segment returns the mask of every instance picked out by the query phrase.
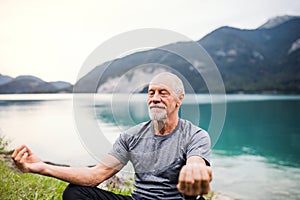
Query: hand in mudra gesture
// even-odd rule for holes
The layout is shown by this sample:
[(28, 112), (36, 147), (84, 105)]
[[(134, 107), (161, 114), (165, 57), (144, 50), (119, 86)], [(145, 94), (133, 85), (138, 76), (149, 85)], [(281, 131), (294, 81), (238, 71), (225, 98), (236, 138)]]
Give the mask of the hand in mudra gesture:
[(38, 157), (34, 155), (28, 147), (24, 145), (19, 146), (21, 147), (16, 148), (12, 155), (12, 158), (18, 169), (19, 169), (23, 172), (31, 172), (35, 173), (40, 172), (41, 168), (42, 170), (42, 166), (44, 163)]
[(206, 194), (209, 192), (210, 188), (210, 183), (212, 179), (212, 172), (211, 167), (205, 165), (205, 164), (197, 162), (198, 163), (188, 163), (187, 165), (183, 166), (180, 172), (177, 187), (179, 191), (180, 192), (184, 195), (189, 196), (196, 196)]

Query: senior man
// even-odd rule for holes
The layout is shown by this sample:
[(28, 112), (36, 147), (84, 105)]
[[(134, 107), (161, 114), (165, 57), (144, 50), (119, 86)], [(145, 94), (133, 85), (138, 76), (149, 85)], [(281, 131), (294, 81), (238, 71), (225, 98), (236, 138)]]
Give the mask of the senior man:
[[(164, 72), (157, 75), (150, 81), (148, 89), (148, 107), (150, 120), (139, 124), (123, 132), (115, 142), (112, 149), (105, 158), (100, 163), (93, 167), (66, 167), (49, 165), (39, 159), (27, 146), (23, 145), (17, 148), (12, 155), (12, 157), (19, 169), (25, 172), (30, 172), (53, 177), (66, 181), (70, 183), (65, 190), (63, 194), (63, 199), (76, 200), (76, 199), (123, 200), (148, 200), (158, 199), (167, 200), (196, 199), (203, 199), (202, 195), (209, 192), (212, 173), (210, 166), (210, 137), (206, 131), (194, 125), (189, 121), (179, 118), (178, 113), (184, 97), (184, 87), (182, 81), (174, 74), (168, 72)], [(135, 188), (130, 196), (125, 196), (100, 189), (95, 187), (118, 172), (126, 165), (129, 160), (132, 164), (135, 171), (135, 180), (134, 184)]]

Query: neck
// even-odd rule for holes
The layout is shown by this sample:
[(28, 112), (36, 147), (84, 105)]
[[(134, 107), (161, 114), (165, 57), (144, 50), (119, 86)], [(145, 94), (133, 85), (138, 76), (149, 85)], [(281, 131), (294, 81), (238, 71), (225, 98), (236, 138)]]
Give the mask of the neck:
[(154, 124), (154, 129), (156, 134), (159, 135), (167, 135), (173, 131), (176, 127), (178, 123), (178, 117), (176, 117), (176, 119), (169, 120), (167, 119), (159, 121), (155, 120), (153, 120)]

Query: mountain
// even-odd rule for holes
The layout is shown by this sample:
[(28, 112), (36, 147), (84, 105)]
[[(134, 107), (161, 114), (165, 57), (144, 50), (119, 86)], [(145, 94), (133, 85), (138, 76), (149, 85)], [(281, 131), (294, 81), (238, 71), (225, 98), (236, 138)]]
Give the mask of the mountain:
[(64, 82), (46, 82), (34, 76), (19, 76), (15, 78), (13, 78), (6, 76), (0, 75), (0, 82), (4, 83), (0, 85), (0, 94), (10, 94), (31, 93), (47, 93), (68, 92), (72, 92), (72, 85), (68, 83)]
[[(257, 29), (250, 30), (246, 30), (229, 27), (221, 27), (208, 34), (197, 42), (201, 44), (216, 64), (224, 82), (226, 93), (300, 93), (300, 17), (294, 16), (284, 16), (272, 19)], [(209, 73), (206, 66), (210, 66), (209, 62), (203, 57), (190, 62), (178, 55), (162, 49), (183, 50), (193, 55), (192, 42), (179, 42), (158, 48), (131, 54), (127, 56), (110, 61), (97, 66), (91, 71), (77, 82), (75, 86), (75, 92), (112, 92), (133, 91), (138, 92), (145, 91), (143, 83), (146, 77), (153, 77), (153, 75), (161, 71), (174, 71), (187, 80), (189, 84), (184, 85), (189, 88), (187, 92), (207, 93), (208, 89), (202, 77), (206, 77), (206, 73)]]
[(203, 38), (199, 41), (212, 57), (221, 72), (227, 91), (232, 92), (242, 91), (247, 93), (260, 92), (300, 93), (300, 44), (300, 17), (295, 17), (270, 28), (261, 28), (254, 30), (242, 30), (229, 27), (221, 27)]
[(13, 79), (12, 77), (0, 74), (0, 86), (9, 82)]
[(60, 90), (69, 89), (67, 88), (72, 88), (72, 84), (69, 83), (64, 81), (56, 81), (54, 82), (48, 82), (51, 84), (57, 89)]
[(283, 15), (285, 16), (280, 16), (272, 18), (258, 28), (261, 29), (267, 29), (272, 28), (288, 21), (294, 18), (298, 18), (297, 17), (288, 15)]

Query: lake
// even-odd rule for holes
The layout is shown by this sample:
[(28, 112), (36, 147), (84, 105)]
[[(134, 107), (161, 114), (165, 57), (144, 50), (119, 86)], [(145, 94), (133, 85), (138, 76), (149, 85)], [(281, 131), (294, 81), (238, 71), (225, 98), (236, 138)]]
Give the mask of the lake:
[[(300, 95), (226, 95), (226, 102), (221, 102), (208, 95), (187, 95), (186, 99), (180, 112), (181, 118), (186, 118), (203, 128), (209, 131), (212, 139), (212, 163), (214, 179), (211, 186), (213, 190), (240, 199), (300, 199), (300, 193), (299, 189), (300, 181)], [(140, 94), (128, 96), (96, 95), (91, 94), (88, 101), (82, 101), (80, 95), (74, 99), (72, 94), (37, 94), (33, 95), (0, 95), (0, 134), (10, 140), (10, 148), (14, 148), (22, 144), (26, 144), (40, 157), (46, 161), (77, 166), (93, 165), (97, 163), (102, 154), (106, 152), (120, 132), (135, 124), (148, 119), (147, 108), (145, 103), (147, 96)]]

